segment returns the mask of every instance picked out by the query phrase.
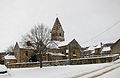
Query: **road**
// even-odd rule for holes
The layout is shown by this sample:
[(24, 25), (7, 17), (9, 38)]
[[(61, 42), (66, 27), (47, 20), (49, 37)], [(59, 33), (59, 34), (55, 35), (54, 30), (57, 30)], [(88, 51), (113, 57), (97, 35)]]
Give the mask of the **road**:
[(90, 72), (85, 73), (81, 75), (81, 73), (79, 76), (79, 74), (71, 78), (95, 78), (99, 77), (97, 78), (101, 77), (102, 78), (102, 74), (103, 75), (112, 71), (113, 70), (118, 69), (116, 68), (120, 68), (120, 59), (116, 60), (118, 61), (113, 62), (112, 61), (109, 65), (104, 67), (100, 69), (94, 70)]

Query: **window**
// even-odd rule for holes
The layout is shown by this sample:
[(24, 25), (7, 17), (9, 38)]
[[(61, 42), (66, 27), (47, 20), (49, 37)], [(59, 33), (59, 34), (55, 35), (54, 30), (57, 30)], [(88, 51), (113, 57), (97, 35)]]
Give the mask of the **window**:
[(59, 33), (59, 36), (61, 36), (61, 33)]
[(64, 54), (64, 52), (61, 53)]
[(28, 56), (28, 51), (27, 52), (26, 50), (25, 55)]
[(68, 53), (65, 54), (68, 55)]
[(75, 51), (76, 50), (73, 50), (73, 54), (76, 54)]
[(55, 36), (55, 34), (52, 34), (52, 36)]

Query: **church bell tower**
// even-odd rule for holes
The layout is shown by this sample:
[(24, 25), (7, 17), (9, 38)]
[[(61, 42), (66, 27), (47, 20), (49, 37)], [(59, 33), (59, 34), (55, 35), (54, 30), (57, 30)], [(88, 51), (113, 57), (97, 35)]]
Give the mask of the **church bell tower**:
[(64, 38), (64, 32), (60, 22), (58, 18), (59, 17), (57, 17), (53, 26), (51, 33), (51, 40), (63, 42), (62, 41), (66, 40)]

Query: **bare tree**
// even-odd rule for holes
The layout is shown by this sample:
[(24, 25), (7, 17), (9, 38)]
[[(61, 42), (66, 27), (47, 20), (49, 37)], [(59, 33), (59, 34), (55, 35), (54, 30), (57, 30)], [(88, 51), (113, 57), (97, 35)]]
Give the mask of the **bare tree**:
[(5, 51), (7, 54), (11, 54), (14, 50), (14, 45), (10, 45)]
[(44, 25), (42, 24), (38, 25), (36, 25), (31, 29), (30, 33), (26, 34), (23, 38), (24, 42), (29, 41), (30, 41), (35, 44), (32, 46), (34, 47), (34, 51), (38, 53), (39, 53), (40, 69), (41, 67), (42, 69), (42, 54), (46, 48), (46, 47), (49, 43), (51, 41), (50, 37), (51, 39), (50, 34), (50, 29)]

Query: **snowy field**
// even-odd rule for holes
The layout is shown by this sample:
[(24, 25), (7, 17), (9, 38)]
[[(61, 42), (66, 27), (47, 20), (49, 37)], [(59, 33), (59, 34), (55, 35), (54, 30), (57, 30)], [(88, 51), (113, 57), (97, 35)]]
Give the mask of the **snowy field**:
[[(63, 66), (59, 66), (43, 67), (41, 70), (39, 67), (31, 68), (20, 68), (8, 69), (8, 73), (6, 74), (2, 74), (1, 73), (0, 78), (85, 78), (92, 77), (95, 73), (95, 75), (107, 70), (113, 68), (111, 67), (119, 66), (120, 66), (119, 62), (120, 60), (116, 60), (118, 61), (111, 63), (95, 64), (79, 65), (71, 65)], [(120, 71), (120, 68), (119, 67), (116, 69), (111, 71), (100, 76), (100, 78), (120, 78), (119, 76), (120, 72), (117, 71)], [(101, 70), (102, 69), (104, 70)]]

